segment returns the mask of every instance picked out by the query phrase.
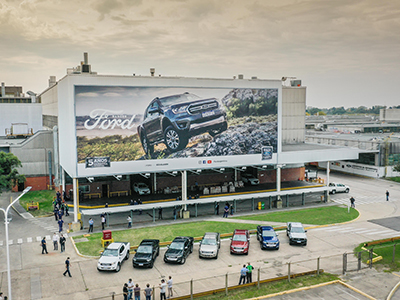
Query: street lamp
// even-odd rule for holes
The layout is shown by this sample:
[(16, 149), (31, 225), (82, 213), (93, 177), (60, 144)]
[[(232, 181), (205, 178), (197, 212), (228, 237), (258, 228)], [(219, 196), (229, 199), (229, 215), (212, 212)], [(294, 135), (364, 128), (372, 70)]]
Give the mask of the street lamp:
[(33, 187), (30, 186), (23, 190), (23, 191), (20, 196), (17, 197), (6, 209), (0, 208), (1, 211), (3, 211), (5, 219), (5, 225), (6, 241), (6, 245), (7, 265), (8, 285), (8, 299), (12, 300), (11, 285), (11, 274), (10, 265), (9, 246), (8, 226), (9, 222), (8, 217), (8, 212), (12, 205), (16, 202)]

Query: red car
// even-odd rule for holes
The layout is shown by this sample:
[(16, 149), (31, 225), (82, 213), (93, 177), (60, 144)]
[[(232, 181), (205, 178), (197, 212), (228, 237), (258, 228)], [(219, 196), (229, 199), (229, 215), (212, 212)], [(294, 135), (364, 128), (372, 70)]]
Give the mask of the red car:
[(230, 248), (230, 253), (233, 254), (243, 254), (248, 255), (249, 248), (250, 242), (250, 238), (249, 231), (247, 230), (238, 230), (236, 229), (233, 234), (231, 241)]

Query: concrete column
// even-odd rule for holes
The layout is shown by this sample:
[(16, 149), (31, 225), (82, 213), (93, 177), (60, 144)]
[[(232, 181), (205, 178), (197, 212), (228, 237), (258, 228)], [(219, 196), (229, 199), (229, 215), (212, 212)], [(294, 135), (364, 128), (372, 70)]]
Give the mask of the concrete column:
[(182, 197), (183, 205), (185, 212), (187, 209), (187, 176), (187, 171), (185, 170), (183, 171), (181, 171), (182, 183)]
[(156, 174), (158, 173), (154, 173), (153, 181), (154, 179), (153, 186), (153, 190), (155, 194), (157, 190), (157, 185)]
[[(282, 167), (281, 165), (277, 165), (276, 174), (276, 188), (277, 192), (280, 192), (281, 190), (281, 167)], [(279, 197), (280, 199), (280, 196)]]
[(330, 161), (327, 161), (326, 173), (327, 177), (326, 182), (326, 186), (329, 186), (330, 180)]
[(54, 167), (54, 174), (55, 176), (54, 181), (55, 189), (59, 190), (61, 183), (60, 184), (59, 165), (59, 159), (58, 140), (58, 128), (59, 127), (55, 126), (53, 128), (53, 141)]
[(79, 187), (78, 180), (77, 178), (73, 178), (73, 193), (74, 217), (74, 221), (72, 225), (72, 229), (75, 231), (79, 231), (80, 229), (80, 223), (78, 222), (79, 206)]

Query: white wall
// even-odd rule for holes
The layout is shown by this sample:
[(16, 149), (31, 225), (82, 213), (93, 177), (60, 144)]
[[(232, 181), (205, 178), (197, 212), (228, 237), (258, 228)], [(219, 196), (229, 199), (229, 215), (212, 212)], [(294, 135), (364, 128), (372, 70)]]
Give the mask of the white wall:
[[(355, 163), (343, 161), (331, 161), (330, 164), (330, 169), (347, 173), (366, 176), (368, 177), (377, 178), (384, 177), (385, 175), (385, 167), (380, 167), (374, 166)], [(326, 162), (320, 162), (318, 167), (325, 168), (326, 168)]]
[(305, 139), (305, 120), (306, 98), (306, 87), (282, 87), (282, 144), (291, 144), (304, 143)]
[(42, 122), (42, 107), (40, 103), (0, 103), (0, 136), (5, 136), (5, 132), (6, 128), (11, 128), (11, 123), (27, 123), (29, 128), (33, 128), (33, 133), (43, 129)]

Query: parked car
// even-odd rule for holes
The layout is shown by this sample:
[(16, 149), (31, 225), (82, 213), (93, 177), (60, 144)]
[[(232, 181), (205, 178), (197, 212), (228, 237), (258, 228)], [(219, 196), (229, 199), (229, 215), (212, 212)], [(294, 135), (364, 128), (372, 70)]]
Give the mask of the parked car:
[(272, 226), (257, 226), (257, 238), (260, 243), (261, 249), (274, 249), (278, 250), (280, 245), (280, 242), (278, 238), (278, 234), (275, 231)]
[(176, 237), (168, 247), (168, 250), (165, 252), (164, 257), (164, 262), (169, 263), (177, 263), (184, 264), (189, 254), (193, 252), (193, 248), (194, 238), (192, 237)]
[(259, 185), (259, 179), (255, 178), (254, 175), (246, 173), (241, 175), (242, 181), (245, 183), (247, 183), (251, 185)]
[(130, 243), (126, 243), (114, 242), (107, 246), (107, 247), (103, 252), (100, 257), (98, 261), (97, 268), (99, 271), (108, 270), (112, 270), (116, 272), (119, 272), (123, 261), (129, 259), (130, 249)]
[(329, 182), (329, 192), (332, 194), (334, 194), (338, 192), (342, 192), (349, 193), (350, 189), (350, 187), (346, 185), (339, 183), (335, 183), (331, 182), (330, 184)]
[(148, 186), (144, 183), (134, 183), (133, 186), (134, 192), (138, 193), (140, 195), (149, 195), (151, 192)]
[(288, 222), (287, 225), (287, 235), (289, 238), (289, 244), (302, 245), (306, 246), (307, 244), (307, 239), (306, 230), (304, 230), (302, 223), (296, 222)]
[(139, 137), (141, 141), (143, 149), (147, 155), (151, 155), (154, 151), (154, 145), (161, 143), (165, 144), (170, 152), (175, 152), (184, 149), (186, 146), (190, 137), (207, 132), (213, 136), (226, 130), (227, 126), (226, 113), (221, 104), (216, 98), (208, 98), (204, 99), (196, 95), (186, 92), (186, 93), (157, 98), (153, 99), (146, 109), (144, 115), (144, 121), (137, 127)]
[(250, 242), (250, 238), (249, 231), (247, 230), (240, 230), (236, 229), (233, 234), (232, 239), (231, 237), (230, 252), (232, 254), (243, 254), (248, 255), (249, 248)]
[(217, 259), (218, 257), (220, 246), (221, 241), (220, 240), (220, 234), (216, 232), (207, 232), (209, 233), (205, 233), (205, 234), (200, 242), (199, 251), (199, 258), (213, 258)]
[(159, 240), (155, 239), (144, 239), (140, 243), (132, 260), (132, 263), (134, 268), (139, 267), (147, 267), (152, 268), (154, 264), (155, 260), (159, 254)]

